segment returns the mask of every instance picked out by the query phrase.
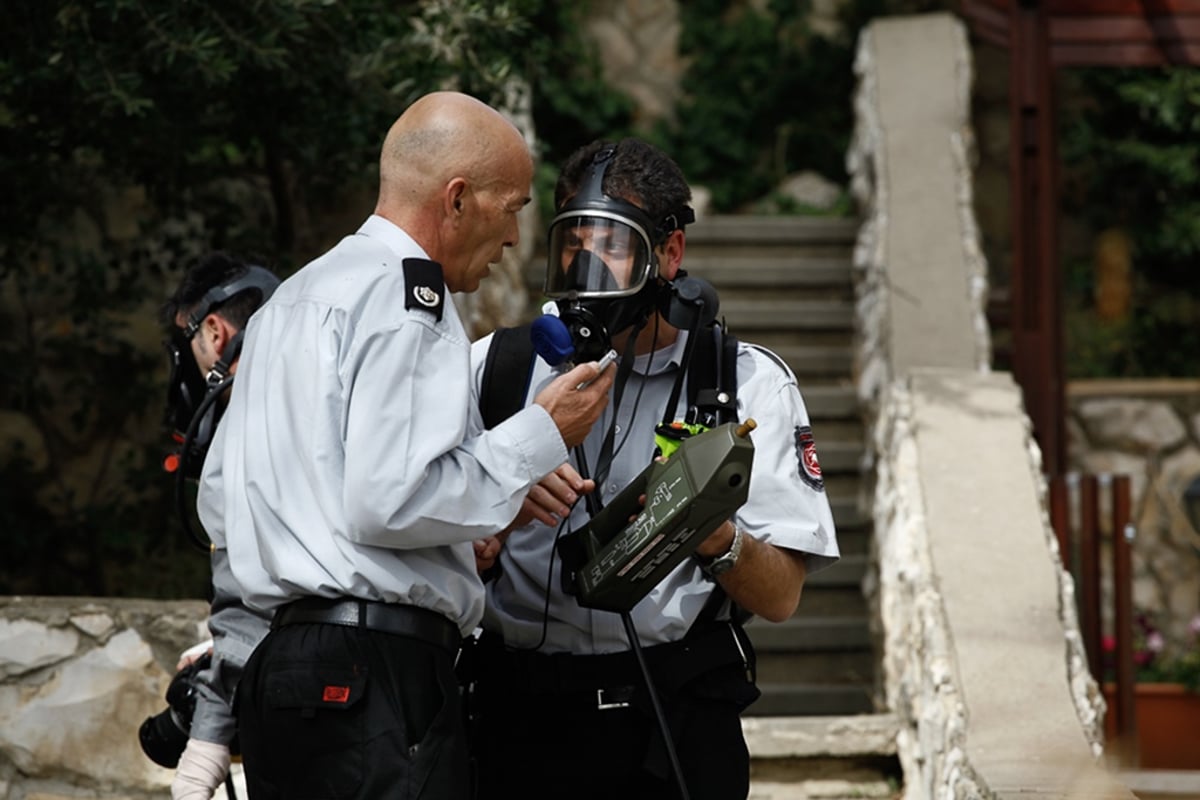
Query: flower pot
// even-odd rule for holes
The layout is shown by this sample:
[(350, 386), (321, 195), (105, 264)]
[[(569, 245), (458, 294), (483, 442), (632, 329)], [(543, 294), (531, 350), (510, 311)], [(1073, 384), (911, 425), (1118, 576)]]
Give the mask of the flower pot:
[[(1171, 769), (1200, 770), (1200, 693), (1190, 692), (1180, 684), (1164, 683), (1139, 683), (1134, 685), (1136, 725), (1138, 741), (1139, 767), (1146, 769)], [(1105, 721), (1106, 736), (1111, 741), (1115, 736), (1115, 686), (1106, 683), (1104, 693), (1108, 708)]]

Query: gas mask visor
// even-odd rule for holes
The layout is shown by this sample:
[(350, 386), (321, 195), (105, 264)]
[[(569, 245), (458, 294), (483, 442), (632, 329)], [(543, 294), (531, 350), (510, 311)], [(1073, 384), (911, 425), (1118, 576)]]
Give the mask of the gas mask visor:
[(595, 208), (565, 210), (554, 218), (549, 229), (547, 269), (544, 290), (549, 299), (615, 299), (636, 295), (656, 274), (656, 262), (648, 231), (629, 216)]

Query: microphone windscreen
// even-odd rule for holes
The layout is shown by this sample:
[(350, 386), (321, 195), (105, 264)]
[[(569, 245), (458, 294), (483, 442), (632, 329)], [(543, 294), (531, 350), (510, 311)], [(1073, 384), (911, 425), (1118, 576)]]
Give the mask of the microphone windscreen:
[(574, 346), (571, 340), (570, 331), (562, 320), (555, 316), (546, 314), (538, 318), (532, 323), (530, 334), (535, 352), (547, 363), (552, 366), (557, 366), (569, 358), (574, 354)]

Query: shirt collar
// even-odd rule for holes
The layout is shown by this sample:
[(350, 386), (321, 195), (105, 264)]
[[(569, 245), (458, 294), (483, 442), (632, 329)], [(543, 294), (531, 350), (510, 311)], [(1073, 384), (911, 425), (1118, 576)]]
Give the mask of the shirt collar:
[(401, 258), (421, 257), (428, 259), (428, 255), (420, 245), (402, 229), (389, 220), (376, 214), (371, 214), (358, 230), (356, 234), (368, 236), (381, 242)]
[(643, 375), (658, 375), (679, 368), (682, 363), (688, 335), (687, 331), (679, 330), (674, 342), (650, 353), (639, 355), (635, 358), (634, 370)]

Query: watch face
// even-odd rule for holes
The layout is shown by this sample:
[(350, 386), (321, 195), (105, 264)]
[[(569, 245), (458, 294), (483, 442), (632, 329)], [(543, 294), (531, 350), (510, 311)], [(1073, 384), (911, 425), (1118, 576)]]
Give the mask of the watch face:
[(733, 556), (726, 555), (713, 562), (708, 568), (709, 573), (713, 575), (719, 575), (729, 571), (735, 564), (736, 560)]

